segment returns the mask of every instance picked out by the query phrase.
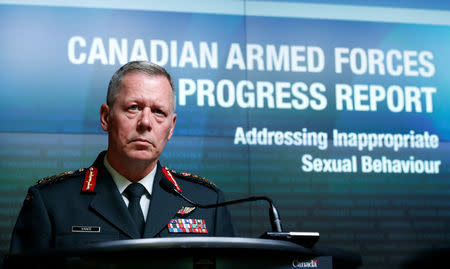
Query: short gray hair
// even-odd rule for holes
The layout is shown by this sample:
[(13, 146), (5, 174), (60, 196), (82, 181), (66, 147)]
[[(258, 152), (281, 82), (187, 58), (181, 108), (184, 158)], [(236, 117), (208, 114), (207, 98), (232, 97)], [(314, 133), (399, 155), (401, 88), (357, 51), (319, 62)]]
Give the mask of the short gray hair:
[(176, 92), (174, 87), (172, 78), (168, 72), (162, 67), (158, 65), (148, 61), (131, 61), (119, 68), (114, 74), (111, 79), (109, 83), (107, 95), (107, 105), (112, 108), (114, 105), (115, 100), (120, 91), (123, 78), (127, 73), (136, 72), (143, 73), (151, 77), (158, 76), (164, 76), (169, 82), (172, 90), (173, 102), (173, 106), (174, 112), (176, 105)]

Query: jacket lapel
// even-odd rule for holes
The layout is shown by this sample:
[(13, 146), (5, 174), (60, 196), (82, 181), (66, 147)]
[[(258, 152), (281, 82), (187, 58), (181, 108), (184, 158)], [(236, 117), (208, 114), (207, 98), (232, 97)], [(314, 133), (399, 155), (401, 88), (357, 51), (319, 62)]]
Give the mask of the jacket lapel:
[(94, 164), (98, 170), (98, 175), (95, 190), (95, 196), (90, 204), (90, 208), (102, 216), (111, 223), (118, 229), (127, 235), (131, 238), (140, 238), (140, 236), (136, 226), (131, 218), (125, 203), (112, 178), (103, 165), (103, 158), (102, 161)]
[(183, 204), (183, 200), (173, 194), (168, 192), (161, 187), (159, 182), (165, 179), (163, 174), (161, 166), (158, 161), (158, 165), (153, 185), (151, 199), (144, 234), (144, 238), (149, 238), (154, 237), (161, 231), (166, 228), (170, 220), (176, 215), (177, 211), (181, 208)]

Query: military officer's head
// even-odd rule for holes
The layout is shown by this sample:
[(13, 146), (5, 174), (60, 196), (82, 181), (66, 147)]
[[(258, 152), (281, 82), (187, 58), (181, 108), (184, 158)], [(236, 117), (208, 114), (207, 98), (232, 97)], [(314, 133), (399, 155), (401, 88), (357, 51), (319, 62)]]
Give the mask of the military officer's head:
[(177, 117), (175, 113), (176, 97), (172, 79), (165, 69), (152, 63), (144, 61), (138, 61), (125, 64), (113, 75), (109, 84), (107, 96), (107, 104), (102, 105), (100, 111), (100, 120), (103, 130), (108, 131), (108, 143), (107, 158), (109, 163), (120, 173), (133, 181), (139, 180), (141, 176), (146, 174), (154, 168), (167, 142), (172, 136)]

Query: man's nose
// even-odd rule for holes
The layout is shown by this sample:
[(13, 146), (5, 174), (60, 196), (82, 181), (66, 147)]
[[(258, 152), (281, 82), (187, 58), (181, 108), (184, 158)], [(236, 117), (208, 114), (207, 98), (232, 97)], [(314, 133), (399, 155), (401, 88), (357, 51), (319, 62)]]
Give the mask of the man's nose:
[(141, 130), (150, 130), (152, 125), (151, 123), (152, 119), (151, 109), (147, 107), (146, 107), (142, 110), (138, 124), (138, 128)]

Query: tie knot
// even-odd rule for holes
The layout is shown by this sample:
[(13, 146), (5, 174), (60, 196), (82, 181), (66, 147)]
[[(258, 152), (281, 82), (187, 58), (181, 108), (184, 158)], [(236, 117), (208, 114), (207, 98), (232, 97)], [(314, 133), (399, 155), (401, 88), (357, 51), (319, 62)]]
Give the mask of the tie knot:
[(125, 193), (126, 195), (130, 200), (135, 199), (140, 199), (145, 192), (145, 188), (142, 184), (138, 183), (132, 183), (125, 189)]

